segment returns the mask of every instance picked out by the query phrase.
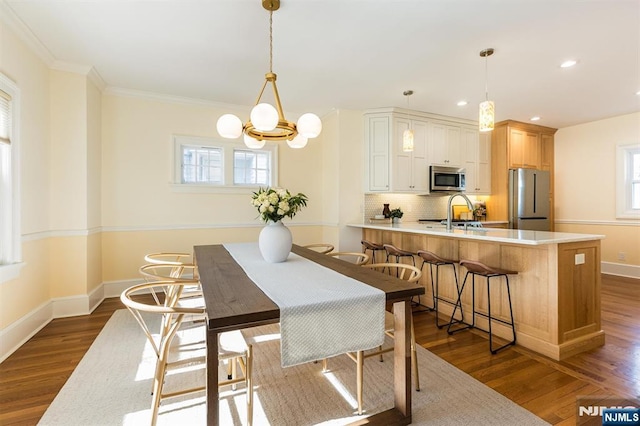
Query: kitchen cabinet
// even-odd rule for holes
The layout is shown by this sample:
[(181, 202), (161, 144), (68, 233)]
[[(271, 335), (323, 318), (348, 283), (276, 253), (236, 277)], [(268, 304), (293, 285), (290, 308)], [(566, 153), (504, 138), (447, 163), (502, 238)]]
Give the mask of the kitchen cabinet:
[(541, 154), (540, 133), (528, 131), (510, 127), (509, 132), (508, 148), (509, 162), (509, 168), (525, 168), (540, 169), (541, 165), (540, 158)]
[(487, 202), (487, 221), (508, 221), (508, 171), (512, 168), (531, 168), (541, 170), (548, 170), (550, 174), (550, 181), (551, 231), (554, 227), (553, 200), (554, 166), (553, 161), (554, 135), (557, 129), (511, 120), (506, 120), (496, 124), (491, 134), (491, 198)]
[(367, 170), (366, 177), (367, 177), (366, 188), (370, 191), (374, 192), (379, 191), (381, 192), (390, 190), (390, 162), (391, 116), (387, 115), (377, 115), (365, 117), (365, 139), (367, 142), (367, 149), (368, 157), (365, 162)]
[[(461, 167), (465, 161), (462, 157), (463, 142), (468, 143), (465, 131), (473, 131), (477, 134), (477, 124), (471, 121), (417, 111), (394, 108), (382, 108), (366, 111), (364, 115), (365, 161), (365, 191), (370, 193), (383, 192), (396, 192), (422, 194), (429, 194), (429, 165), (436, 164), (455, 167)], [(407, 129), (412, 129), (414, 133), (414, 151), (405, 153), (402, 148), (402, 134)]]
[(462, 163), (461, 154), (461, 147), (462, 143), (461, 134), (462, 132), (460, 126), (451, 125), (439, 122), (429, 122), (430, 131), (429, 160), (430, 165), (438, 165), (454, 167), (460, 167)]
[(466, 194), (490, 195), (491, 191), (491, 137), (490, 133), (482, 133), (478, 132), (477, 128), (463, 128), (462, 134), (464, 158), (464, 162), (463, 166), (466, 170)]
[[(415, 120), (397, 117), (392, 120), (393, 133), (391, 153), (392, 151), (392, 181), (391, 190), (398, 192), (416, 192), (425, 193), (429, 191), (429, 177), (427, 159), (427, 130), (428, 126), (426, 121)], [(414, 131), (414, 149), (410, 152), (403, 152), (403, 135), (404, 131), (409, 129)]]

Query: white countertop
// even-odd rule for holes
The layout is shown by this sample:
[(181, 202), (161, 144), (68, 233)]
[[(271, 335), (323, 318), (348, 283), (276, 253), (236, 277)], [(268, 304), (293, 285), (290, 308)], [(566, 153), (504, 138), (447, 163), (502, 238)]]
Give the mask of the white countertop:
[(352, 223), (347, 226), (354, 227), (391, 231), (413, 233), (464, 239), (469, 239), (527, 245), (538, 245), (565, 243), (605, 239), (604, 235), (555, 232), (490, 228), (475, 228), (446, 230), (444, 225), (413, 222), (407, 222), (398, 224)]

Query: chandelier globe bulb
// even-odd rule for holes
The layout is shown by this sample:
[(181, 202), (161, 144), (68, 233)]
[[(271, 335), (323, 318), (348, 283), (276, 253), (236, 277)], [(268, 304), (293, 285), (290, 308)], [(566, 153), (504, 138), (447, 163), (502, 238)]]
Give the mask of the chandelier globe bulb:
[(243, 124), (239, 117), (233, 114), (223, 114), (218, 120), (216, 126), (217, 130), (221, 137), (231, 139), (235, 139), (239, 137), (242, 133), (243, 128)]
[(244, 136), (244, 142), (247, 147), (251, 149), (259, 149), (263, 148), (265, 144), (265, 140), (258, 140), (246, 134)]
[(289, 147), (296, 149), (304, 148), (307, 144), (308, 142), (308, 138), (299, 133), (299, 134), (295, 136), (292, 140), (287, 140), (287, 143)]
[(278, 124), (279, 117), (276, 108), (271, 105), (267, 103), (258, 103), (252, 110), (250, 114), (250, 118), (252, 123), (257, 130), (264, 131), (271, 131), (275, 129)]
[(316, 114), (310, 113), (305, 113), (298, 119), (297, 126), (297, 132), (307, 138), (315, 138), (321, 133), (322, 129), (322, 123), (320, 119)]

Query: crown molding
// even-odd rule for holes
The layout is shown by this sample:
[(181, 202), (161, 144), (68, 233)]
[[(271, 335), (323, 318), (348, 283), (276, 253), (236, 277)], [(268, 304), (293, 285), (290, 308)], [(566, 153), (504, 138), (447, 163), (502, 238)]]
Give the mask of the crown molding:
[(54, 56), (23, 21), (18, 16), (15, 12), (4, 0), (0, 0), (0, 17), (33, 52), (50, 68), (55, 61), (55, 57)]

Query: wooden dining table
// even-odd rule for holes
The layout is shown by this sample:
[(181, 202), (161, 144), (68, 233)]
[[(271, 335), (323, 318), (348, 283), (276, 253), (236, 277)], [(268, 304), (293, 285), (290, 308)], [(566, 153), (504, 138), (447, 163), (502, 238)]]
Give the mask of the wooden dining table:
[[(218, 333), (269, 324), (278, 323), (280, 319), (280, 309), (247, 275), (242, 268), (222, 245), (194, 246), (194, 260), (197, 267), (197, 274), (201, 284), (206, 309), (207, 343), (207, 425), (219, 425), (218, 354)], [(322, 254), (293, 244), (292, 252), (311, 261), (337, 272), (383, 291), (386, 295), (387, 304), (392, 306), (395, 322), (394, 357), (394, 408), (374, 414), (353, 424), (382, 425), (406, 425), (411, 423), (411, 362), (410, 339), (411, 310), (410, 303), (412, 297), (424, 294), (426, 290), (421, 285), (408, 283), (393, 276), (358, 266), (343, 260)]]

